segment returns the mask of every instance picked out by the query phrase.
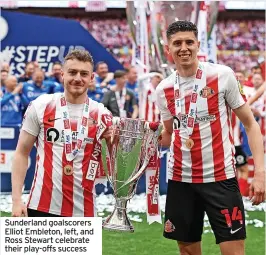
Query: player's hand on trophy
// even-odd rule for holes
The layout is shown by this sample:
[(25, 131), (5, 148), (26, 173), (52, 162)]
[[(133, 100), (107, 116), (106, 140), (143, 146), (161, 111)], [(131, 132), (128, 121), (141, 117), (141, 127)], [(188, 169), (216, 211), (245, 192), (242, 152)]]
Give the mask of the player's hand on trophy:
[(102, 135), (102, 139), (110, 140), (112, 136), (113, 132), (113, 127), (111, 126), (109, 126), (104, 132)]
[(21, 201), (16, 201), (18, 202), (13, 202), (12, 209), (12, 217), (27, 217), (27, 209), (25, 204)]
[(249, 197), (252, 202), (253, 205), (258, 205), (262, 202), (265, 201), (265, 170), (263, 171), (255, 171), (254, 177), (251, 183), (249, 190)]

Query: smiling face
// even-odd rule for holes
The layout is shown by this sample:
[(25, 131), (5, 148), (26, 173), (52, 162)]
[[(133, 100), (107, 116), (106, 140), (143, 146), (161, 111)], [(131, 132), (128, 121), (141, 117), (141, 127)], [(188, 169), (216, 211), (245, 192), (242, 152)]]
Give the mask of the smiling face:
[(84, 93), (87, 93), (87, 90), (94, 77), (92, 64), (90, 62), (86, 62), (80, 61), (76, 59), (70, 59), (65, 62), (62, 73), (62, 75), (65, 91), (65, 93), (77, 98), (78, 97), (84, 95)]
[(192, 31), (181, 31), (171, 35), (171, 36), (168, 41), (168, 45), (167, 49), (168, 51), (172, 56), (176, 65), (183, 67), (189, 67), (196, 63), (197, 63), (197, 54), (199, 50), (200, 43), (197, 39), (195, 35)]

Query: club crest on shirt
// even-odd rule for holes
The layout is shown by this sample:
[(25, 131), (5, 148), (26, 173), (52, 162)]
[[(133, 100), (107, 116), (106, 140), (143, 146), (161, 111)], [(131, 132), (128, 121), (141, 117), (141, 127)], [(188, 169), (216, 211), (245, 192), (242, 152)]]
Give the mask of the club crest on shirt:
[(207, 86), (206, 86), (199, 92), (201, 93), (199, 93), (202, 98), (207, 98), (215, 93), (213, 89)]
[(239, 91), (241, 95), (244, 95), (244, 92), (242, 84), (238, 81), (240, 80), (237, 80)]
[(165, 223), (164, 230), (166, 233), (170, 233), (175, 231), (175, 227), (170, 220), (167, 220)]

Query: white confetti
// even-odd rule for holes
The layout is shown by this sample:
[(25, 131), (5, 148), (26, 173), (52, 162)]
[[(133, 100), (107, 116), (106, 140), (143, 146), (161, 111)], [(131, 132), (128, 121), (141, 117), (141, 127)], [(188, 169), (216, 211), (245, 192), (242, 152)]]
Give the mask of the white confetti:
[[(146, 213), (146, 196), (144, 192), (143, 194), (135, 195), (127, 204), (127, 210), (128, 216), (131, 221), (138, 222), (142, 222), (143, 220), (138, 214)], [(113, 211), (115, 202), (113, 195), (107, 195), (101, 194), (96, 197), (96, 205), (98, 216), (105, 218)], [(248, 212), (251, 211), (266, 211), (266, 203), (264, 202), (257, 206), (253, 206), (251, 201), (247, 198), (243, 196), (244, 208), (245, 206), (246, 225), (252, 225), (257, 228), (262, 228), (265, 226), (264, 222), (257, 219), (250, 219)], [(0, 211), (11, 212), (12, 206), (12, 200), (11, 195), (0, 195)], [(204, 229), (204, 233), (213, 233), (207, 216), (205, 213), (204, 220)], [(166, 195), (160, 195), (160, 207), (162, 211), (162, 218), (164, 215), (165, 207)], [(22, 199), (25, 203), (28, 200), (29, 194), (23, 194)]]

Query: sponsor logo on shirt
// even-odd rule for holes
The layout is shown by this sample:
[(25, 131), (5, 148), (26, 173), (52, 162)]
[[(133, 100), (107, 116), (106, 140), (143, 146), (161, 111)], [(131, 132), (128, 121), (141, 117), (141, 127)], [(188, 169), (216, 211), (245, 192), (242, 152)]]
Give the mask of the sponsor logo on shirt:
[[(197, 115), (195, 122), (197, 124), (201, 122), (210, 122), (216, 120), (216, 119), (215, 115), (205, 115), (207, 116), (202, 116), (198, 117)], [(185, 114), (181, 114), (180, 113), (179, 118), (182, 124), (182, 126), (186, 128), (187, 118), (188, 116)], [(175, 118), (177, 117), (174, 117), (174, 124), (175, 122)]]
[(94, 160), (90, 160), (89, 166), (86, 178), (89, 180), (94, 180), (95, 178), (99, 163), (100, 162), (98, 162)]

